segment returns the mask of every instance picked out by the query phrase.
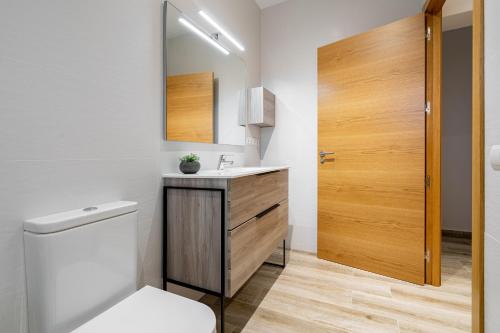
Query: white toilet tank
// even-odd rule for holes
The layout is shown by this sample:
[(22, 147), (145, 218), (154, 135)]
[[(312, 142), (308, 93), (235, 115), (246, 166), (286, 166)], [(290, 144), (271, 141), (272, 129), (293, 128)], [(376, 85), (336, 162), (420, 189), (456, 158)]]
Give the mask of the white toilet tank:
[(137, 203), (133, 202), (120, 201), (29, 220), (24, 223), (24, 236), (28, 302), (29, 333), (65, 333), (71, 331), (131, 294), (137, 290)]

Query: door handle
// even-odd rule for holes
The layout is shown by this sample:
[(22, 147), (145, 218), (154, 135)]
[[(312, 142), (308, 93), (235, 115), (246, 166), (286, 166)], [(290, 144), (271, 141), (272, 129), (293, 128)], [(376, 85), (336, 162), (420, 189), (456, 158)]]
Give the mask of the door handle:
[(320, 151), (319, 155), (320, 157), (320, 163), (323, 164), (325, 163), (325, 157), (329, 155), (335, 155), (335, 152), (330, 152)]

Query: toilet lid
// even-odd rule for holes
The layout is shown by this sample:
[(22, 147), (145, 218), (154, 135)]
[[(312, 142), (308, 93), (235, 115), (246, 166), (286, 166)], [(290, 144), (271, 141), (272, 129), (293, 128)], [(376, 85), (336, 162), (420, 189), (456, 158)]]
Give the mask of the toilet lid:
[(123, 333), (141, 332), (146, 333), (164, 333), (168, 332), (177, 333), (215, 333), (216, 321), (213, 311), (205, 305), (200, 303), (150, 286), (146, 286), (133, 294), (114, 306), (73, 331), (75, 333), (118, 332)]

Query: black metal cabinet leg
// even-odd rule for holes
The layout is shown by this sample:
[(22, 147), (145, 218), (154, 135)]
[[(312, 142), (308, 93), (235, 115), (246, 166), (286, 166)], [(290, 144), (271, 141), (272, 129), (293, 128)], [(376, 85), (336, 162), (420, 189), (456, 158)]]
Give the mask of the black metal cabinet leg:
[(225, 297), (226, 296), (222, 295), (220, 301), (221, 310), (220, 315), (220, 333), (224, 333), (225, 314), (224, 306), (225, 304)]
[(220, 292), (221, 300), (220, 304), (221, 308), (221, 323), (220, 325), (221, 329), (220, 333), (224, 333), (225, 311), (224, 307), (226, 291), (226, 252), (225, 254), (226, 248), (226, 239), (227, 231), (225, 223), (225, 193), (223, 190), (221, 193), (221, 264), (220, 262), (221, 270), (220, 280), (221, 284), (221, 288)]
[(275, 263), (271, 262), (264, 262), (264, 264), (271, 265), (271, 266), (275, 266), (283, 268), (283, 269), (286, 268), (286, 240), (283, 240), (283, 244), (282, 242), (283, 248), (283, 260), (282, 264)]
[(163, 227), (162, 234), (163, 232), (162, 241), (162, 276), (163, 290), (167, 291), (167, 234), (167, 208), (168, 210), (167, 203), (167, 193), (168, 189), (167, 187), (163, 187), (163, 218), (162, 229)]

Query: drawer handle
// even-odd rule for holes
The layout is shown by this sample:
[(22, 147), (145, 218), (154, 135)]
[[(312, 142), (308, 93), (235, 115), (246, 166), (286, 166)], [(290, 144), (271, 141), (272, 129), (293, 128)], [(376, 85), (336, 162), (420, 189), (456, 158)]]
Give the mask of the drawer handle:
[(274, 173), (278, 173), (282, 170), (273, 170), (275, 171), (271, 171), (262, 173), (256, 174), (256, 176), (262, 176)]
[(280, 206), (280, 204), (276, 204), (274, 205), (260, 213), (256, 215), (256, 218), (259, 219), (270, 213), (270, 212), (274, 210)]

